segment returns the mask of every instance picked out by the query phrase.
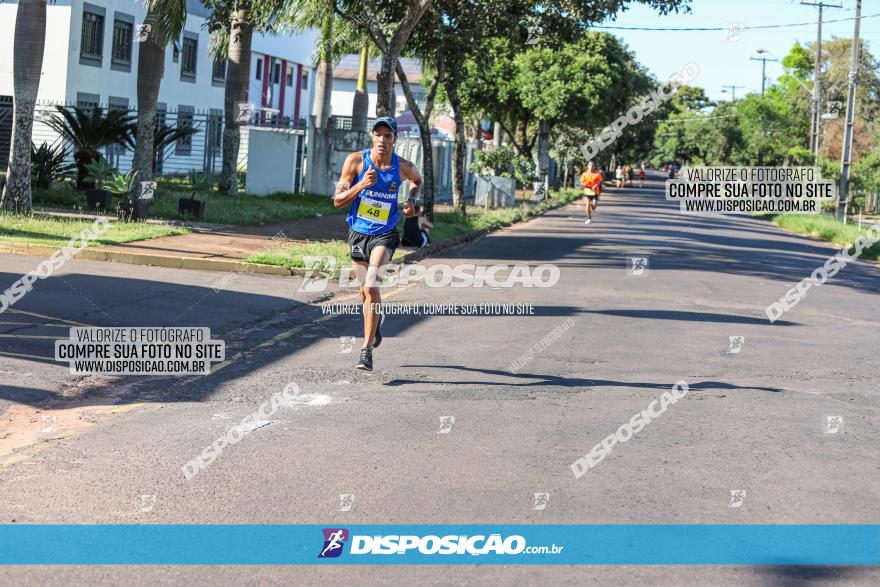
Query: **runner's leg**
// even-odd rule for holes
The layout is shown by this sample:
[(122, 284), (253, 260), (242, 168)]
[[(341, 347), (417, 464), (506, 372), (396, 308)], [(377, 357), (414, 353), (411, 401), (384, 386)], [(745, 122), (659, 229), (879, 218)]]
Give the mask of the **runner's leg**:
[(379, 325), (381, 297), (377, 276), (380, 267), (387, 264), (390, 260), (390, 254), (386, 246), (380, 245), (373, 248), (370, 254), (370, 260), (367, 270), (364, 284), (362, 288), (362, 293), (364, 320), (364, 348), (372, 348), (377, 325)]

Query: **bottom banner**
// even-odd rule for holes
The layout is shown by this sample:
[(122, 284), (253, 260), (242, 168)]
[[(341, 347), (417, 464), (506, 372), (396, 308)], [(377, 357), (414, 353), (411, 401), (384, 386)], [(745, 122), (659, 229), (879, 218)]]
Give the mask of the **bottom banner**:
[(880, 525), (345, 525), (0, 525), (0, 564), (481, 564), (553, 564), (800, 565), (880, 565)]

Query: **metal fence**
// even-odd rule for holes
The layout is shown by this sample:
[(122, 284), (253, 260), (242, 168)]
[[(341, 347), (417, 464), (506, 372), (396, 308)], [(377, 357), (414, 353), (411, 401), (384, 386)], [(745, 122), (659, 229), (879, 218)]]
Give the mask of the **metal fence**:
[[(206, 111), (162, 108), (157, 111), (156, 120), (157, 128), (164, 126), (175, 128), (182, 126), (192, 127), (196, 132), (188, 137), (163, 146), (157, 155), (155, 173), (161, 175), (183, 175), (196, 171), (211, 175), (219, 174), (222, 167), (222, 141), (224, 118), (222, 110), (212, 109)], [(241, 139), (237, 163), (239, 171), (246, 172), (247, 165), (250, 128), (271, 128), (280, 132), (305, 135), (302, 119), (296, 126), (289, 118), (268, 117), (257, 111), (249, 119), (238, 122), (241, 128)], [(37, 147), (45, 142), (52, 146), (64, 143), (63, 139), (45, 122), (53, 115), (57, 115), (56, 104), (41, 103), (36, 106), (32, 141)], [(12, 123), (12, 98), (0, 96), (0, 165), (4, 170), (8, 162)], [(113, 144), (100, 149), (109, 162), (123, 172), (130, 170), (133, 162), (133, 151), (120, 144)], [(72, 148), (68, 147), (68, 160), (73, 161)], [(132, 116), (136, 116), (137, 111), (127, 110)]]
[(861, 210), (866, 214), (876, 214), (880, 213), (880, 191), (853, 190), (850, 195), (850, 199), (857, 199), (861, 205)]

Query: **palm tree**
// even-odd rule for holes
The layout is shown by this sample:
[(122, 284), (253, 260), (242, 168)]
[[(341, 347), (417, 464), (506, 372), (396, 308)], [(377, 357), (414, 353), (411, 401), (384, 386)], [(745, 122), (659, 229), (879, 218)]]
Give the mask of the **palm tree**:
[(159, 92), (164, 69), (165, 50), (168, 40), (178, 37), (186, 21), (186, 0), (146, 0), (148, 11), (144, 24), (150, 27), (144, 31), (146, 37), (139, 45), (137, 79), (137, 121), (133, 168), (138, 171), (140, 179), (148, 182), (153, 176), (155, 119)]
[(237, 164), (240, 142), (240, 127), (237, 121), (237, 104), (246, 103), (250, 72), (251, 46), (254, 27), (252, 19), (250, 2), (238, 2), (232, 15), (228, 40), (228, 69), (225, 88), (224, 103), (224, 113), (225, 121), (223, 133), (222, 158), (222, 166), (219, 190), (224, 193), (236, 193), (238, 179), (237, 172)]
[(134, 148), (132, 136), (135, 130), (134, 117), (124, 110), (109, 110), (105, 112), (100, 106), (86, 109), (76, 107), (68, 108), (56, 106), (57, 112), (45, 123), (66, 141), (72, 144), (77, 172), (77, 189), (85, 189), (91, 186), (86, 180), (88, 173), (86, 166), (102, 157), (100, 149), (108, 145), (121, 144), (129, 148)]
[(367, 124), (369, 105), (369, 98), (367, 90), (367, 80), (368, 65), (370, 53), (370, 45), (369, 38), (365, 37), (360, 51), (359, 70), (355, 94), (353, 98), (352, 115), (352, 129), (364, 131), (367, 130)]
[(340, 18), (334, 12), (334, 0), (295, 0), (286, 23), (293, 30), (302, 31), (315, 28), (320, 32), (316, 44), (316, 53), (313, 57), (312, 66), (316, 69), (314, 107), (314, 135), (310, 138), (308, 188), (315, 191), (324, 189), (322, 180), (329, 160), (330, 136), (327, 128), (331, 110), (332, 81), (334, 64), (344, 55), (361, 51), (363, 79), (359, 79), (353, 105), (352, 130), (365, 130), (368, 105), (368, 97), (365, 91), (365, 60), (369, 42), (355, 26)]
[(14, 91), (14, 120), (6, 182), (0, 202), (0, 206), (18, 212), (29, 213), (32, 209), (31, 172), (31, 151), (34, 111), (41, 75), (45, 41), (46, 23), (46, 0), (19, 0), (15, 25), (13, 65)]
[(213, 9), (207, 29), (218, 36), (216, 48), (227, 48), (228, 66), (224, 102), (223, 160), (219, 190), (225, 193), (234, 193), (237, 189), (237, 163), (240, 140), (240, 127), (237, 121), (237, 105), (247, 102), (250, 73), (252, 33), (273, 31), (288, 23), (298, 10), (297, 0), (201, 0)]

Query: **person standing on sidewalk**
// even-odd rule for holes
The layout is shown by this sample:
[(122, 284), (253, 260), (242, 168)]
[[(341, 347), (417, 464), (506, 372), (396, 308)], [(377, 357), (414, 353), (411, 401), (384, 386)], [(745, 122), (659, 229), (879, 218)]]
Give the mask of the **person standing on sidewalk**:
[(364, 323), (364, 340), (357, 369), (371, 372), (373, 368), (372, 350), (382, 342), (381, 323), (385, 316), (381, 314), (381, 299), (377, 276), (379, 268), (389, 263), (400, 242), (400, 236), (397, 230), (399, 215), (398, 193), (402, 180), (410, 180), (410, 197), (402, 208), (406, 218), (416, 215), (414, 203), (423, 181), (414, 164), (397, 156), (393, 151), (397, 136), (397, 123), (392, 117), (380, 117), (371, 126), (372, 147), (347, 155), (334, 197), (334, 207), (339, 208), (351, 205), (348, 215), (350, 256), (357, 268), (360, 297), (363, 305)]

